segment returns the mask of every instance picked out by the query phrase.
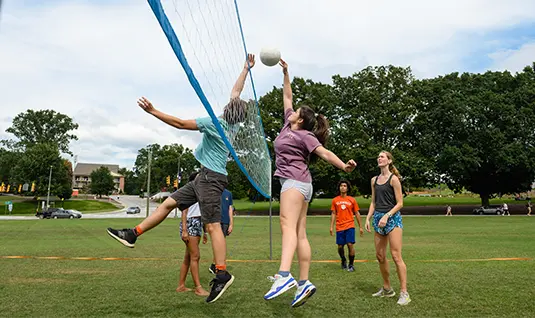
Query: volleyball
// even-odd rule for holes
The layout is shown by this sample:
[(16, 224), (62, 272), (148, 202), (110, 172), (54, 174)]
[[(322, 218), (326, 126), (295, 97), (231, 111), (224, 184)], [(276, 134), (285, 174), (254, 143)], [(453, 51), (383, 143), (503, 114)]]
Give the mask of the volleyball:
[(278, 64), (280, 60), (281, 56), (280, 52), (277, 48), (269, 47), (263, 47), (260, 53), (260, 59), (263, 64), (270, 67)]

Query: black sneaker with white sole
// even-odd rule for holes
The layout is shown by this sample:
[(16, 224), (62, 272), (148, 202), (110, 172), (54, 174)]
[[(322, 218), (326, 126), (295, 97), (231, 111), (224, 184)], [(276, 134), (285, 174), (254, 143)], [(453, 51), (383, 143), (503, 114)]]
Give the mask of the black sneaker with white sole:
[(121, 243), (125, 246), (132, 248), (134, 248), (135, 243), (137, 239), (137, 237), (133, 229), (126, 229), (118, 230), (110, 228), (107, 228), (107, 233), (112, 237)]
[(220, 298), (220, 297), (234, 281), (234, 277), (226, 271), (218, 271), (216, 277), (210, 282), (211, 288), (210, 295), (206, 298), (206, 302), (210, 303), (214, 302)]

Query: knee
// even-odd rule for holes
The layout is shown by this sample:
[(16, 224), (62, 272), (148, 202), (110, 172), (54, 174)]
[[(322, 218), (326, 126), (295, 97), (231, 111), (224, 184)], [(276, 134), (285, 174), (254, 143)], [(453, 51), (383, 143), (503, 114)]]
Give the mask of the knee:
[(200, 252), (198, 251), (194, 251), (190, 253), (190, 260), (196, 262), (198, 262), (200, 259)]
[(392, 251), (392, 257), (393, 261), (397, 264), (402, 264), (403, 262), (402, 255), (401, 257), (401, 252), (397, 251)]
[(381, 264), (386, 262), (386, 256), (384, 252), (376, 252), (376, 257), (379, 263), (381, 263)]
[(210, 233), (212, 235), (213, 232), (218, 230), (221, 231), (221, 227), (220, 223), (209, 223), (205, 225), (205, 227), (208, 233)]

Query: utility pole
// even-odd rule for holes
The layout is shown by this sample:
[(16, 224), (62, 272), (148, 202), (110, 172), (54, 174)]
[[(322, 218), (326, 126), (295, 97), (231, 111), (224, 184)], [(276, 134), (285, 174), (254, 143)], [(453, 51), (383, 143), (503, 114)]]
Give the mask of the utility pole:
[(50, 193), (51, 183), (52, 167), (51, 165), (50, 167), (49, 180), (48, 187), (48, 191), (47, 198), (46, 207), (48, 210), (49, 204)]
[(150, 216), (149, 215), (150, 196), (150, 188), (151, 170), (152, 151), (151, 147), (150, 149), (149, 147), (148, 162), (148, 173), (147, 188), (147, 192), (146, 213), (146, 217)]
[(74, 158), (72, 169), (72, 189), (74, 192), (75, 184), (75, 172), (74, 174), (76, 163), (77, 165), (77, 155), (75, 155)]

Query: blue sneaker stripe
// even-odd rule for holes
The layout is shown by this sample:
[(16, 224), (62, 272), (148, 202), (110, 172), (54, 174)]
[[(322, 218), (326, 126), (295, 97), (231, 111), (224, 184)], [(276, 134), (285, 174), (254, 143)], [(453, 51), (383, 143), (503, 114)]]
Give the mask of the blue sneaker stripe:
[(271, 293), (266, 296), (265, 297), (265, 298), (269, 298), (280, 292), (281, 290), (291, 283), (295, 281), (295, 280), (293, 277), (287, 281), (284, 285), (278, 287), (275, 291)]

